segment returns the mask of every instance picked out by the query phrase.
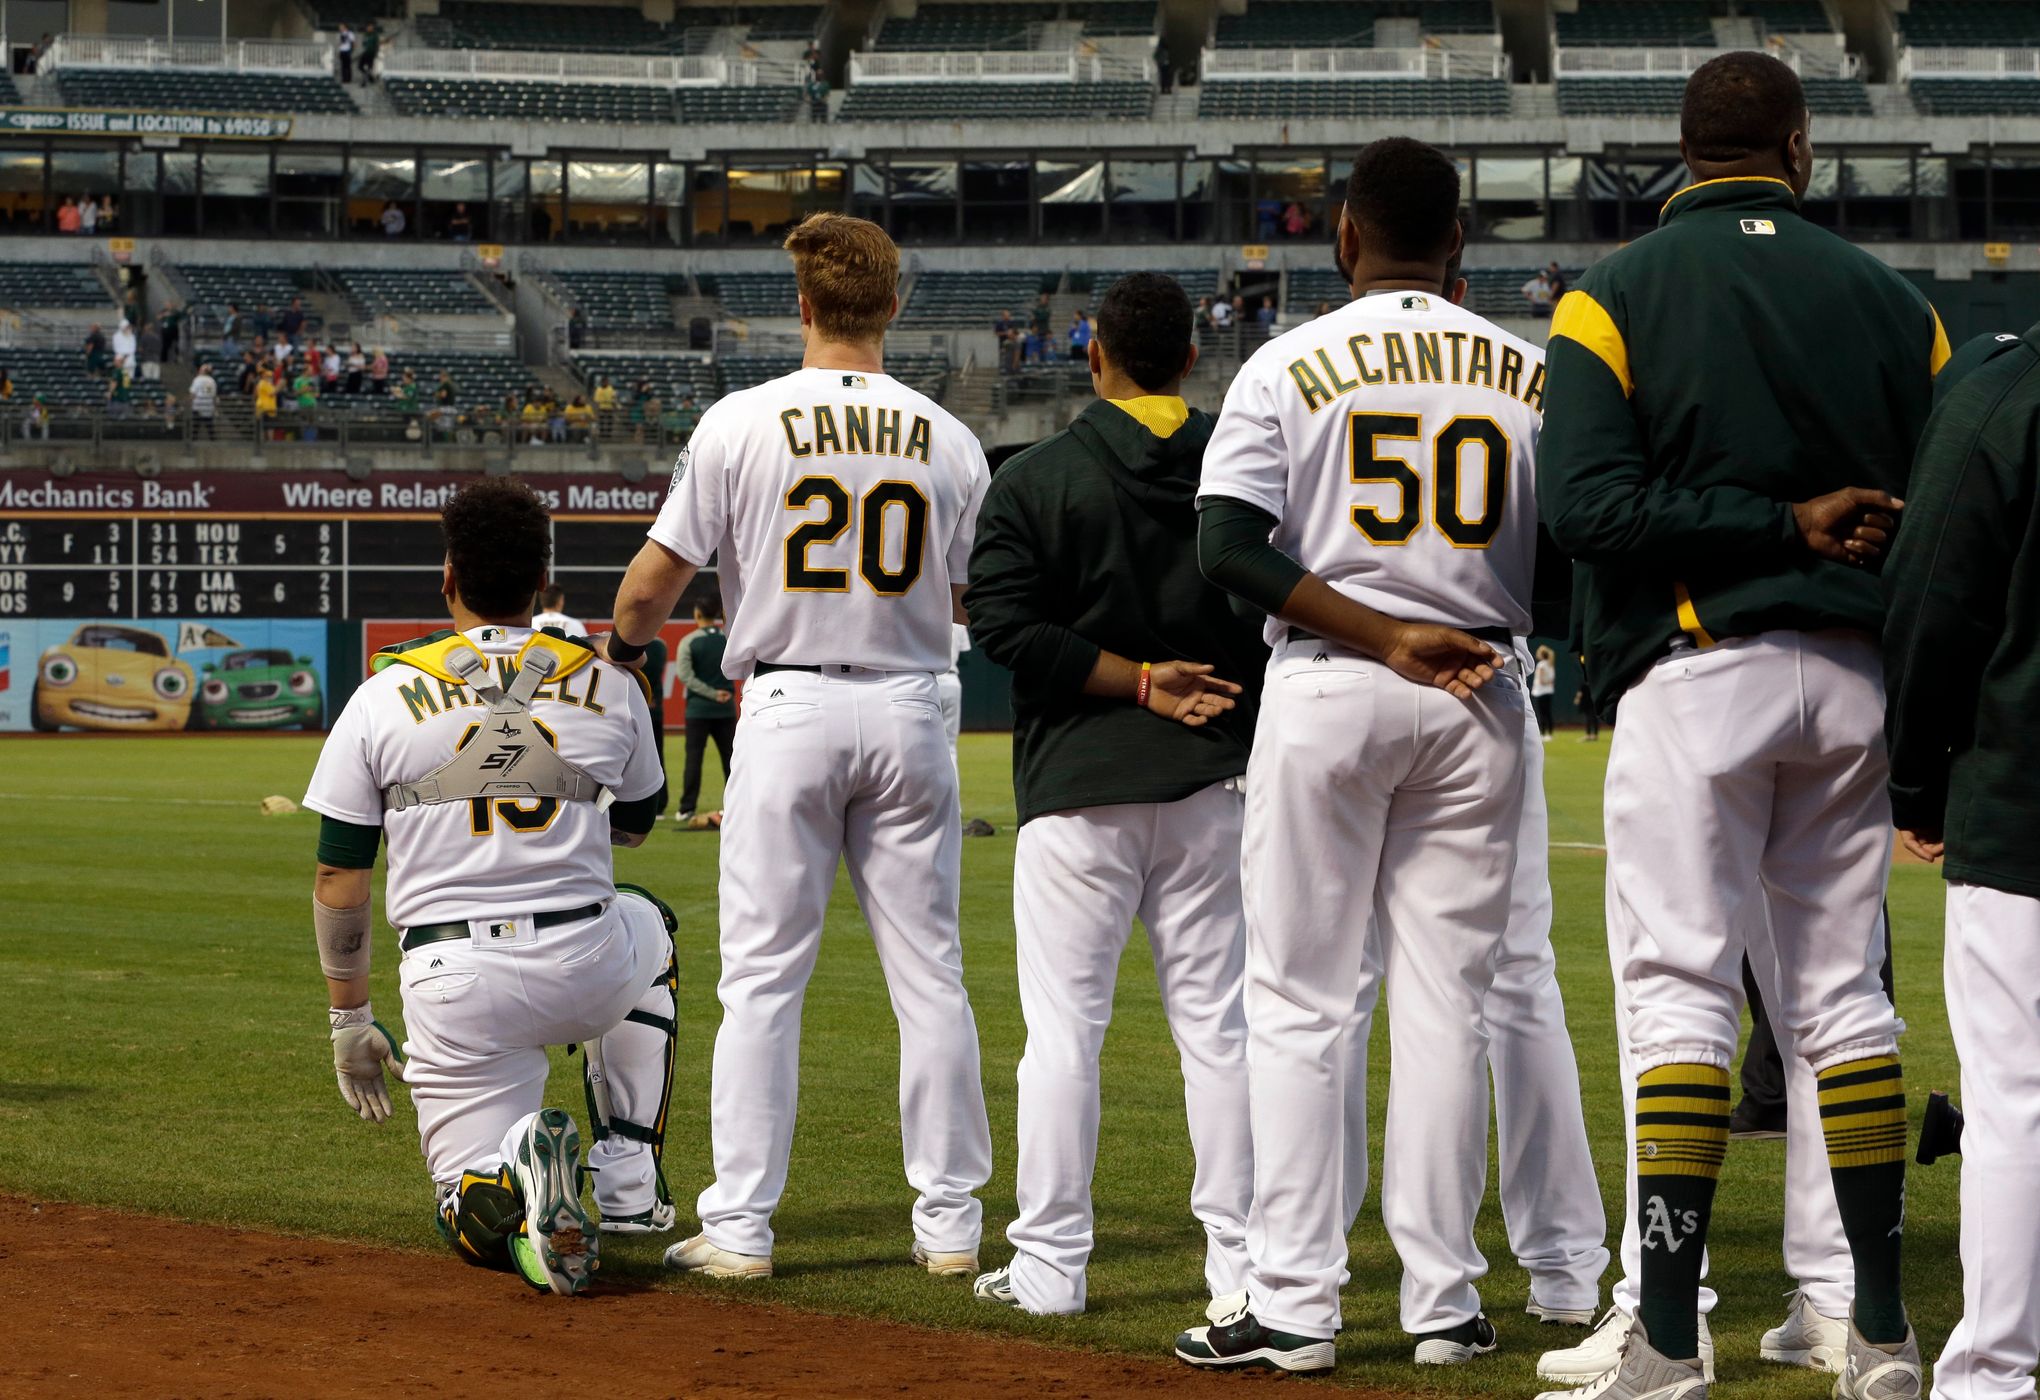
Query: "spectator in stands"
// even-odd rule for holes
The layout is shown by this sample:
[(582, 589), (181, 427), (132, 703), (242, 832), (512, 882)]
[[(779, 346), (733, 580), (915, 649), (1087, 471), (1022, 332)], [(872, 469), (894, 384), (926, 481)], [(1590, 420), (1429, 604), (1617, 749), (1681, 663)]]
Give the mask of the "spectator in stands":
[(594, 410), (587, 402), (584, 396), (577, 394), (565, 408), (564, 416), (566, 429), (573, 439), (584, 442), (592, 442), (595, 417)]
[(15, 388), (11, 375), (4, 367), (0, 367), (0, 405), (10, 403), (14, 396)]
[(138, 289), (130, 288), (123, 299), (122, 314), (124, 321), (133, 326), (138, 326), (145, 318), (145, 311)]
[(117, 366), (108, 378), (105, 391), (105, 411), (109, 419), (124, 420), (130, 417), (132, 412), (133, 394), (131, 378), (125, 368)]
[(701, 416), (694, 393), (688, 392), (683, 395), (677, 407), (668, 415), (667, 430), (672, 439), (678, 446), (685, 447), (690, 443), (692, 434), (698, 425)]
[(360, 79), (363, 86), (376, 82), (375, 68), (382, 40), (378, 25), (372, 20), (363, 30), (358, 47)]
[(1230, 301), (1231, 315), (1231, 324), (1244, 327), (1248, 322), (1249, 318), (1244, 294), (1235, 294)]
[(159, 319), (162, 345), (162, 356), (165, 363), (173, 363), (180, 358), (182, 337), (187, 315), (176, 300), (168, 300)]
[(79, 217), (79, 232), (86, 236), (94, 236), (97, 232), (99, 208), (97, 200), (88, 192), (78, 203)]
[(254, 415), (258, 436), (265, 422), (275, 419), (278, 412), (280, 383), (274, 372), (262, 372), (257, 375), (254, 393)]
[(209, 362), (200, 365), (189, 386), (192, 420), (192, 429), (194, 438), (201, 432), (209, 439), (216, 438), (215, 418), (218, 393), (218, 385)]
[(89, 328), (84, 343), (84, 357), (87, 376), (96, 379), (104, 376), (113, 367), (113, 357), (101, 325), (93, 322)]
[(162, 376), (162, 337), (158, 324), (153, 321), (145, 321), (136, 337), (136, 356), (139, 376), (146, 381), (159, 381)]
[(379, 347), (370, 362), (369, 369), (369, 380), (371, 392), (376, 395), (386, 395), (390, 364), (386, 351)]
[(457, 405), (459, 396), (458, 388), (448, 369), (442, 368), (439, 372), (433, 392), (435, 405), (451, 408)]
[(24, 440), (38, 437), (44, 441), (49, 441), (51, 414), (43, 395), (39, 393), (33, 396), (24, 420), (23, 434)]
[(287, 368), (292, 357), (292, 345), (287, 339), (279, 338), (269, 347), (269, 358), (274, 365), (281, 370)]
[(1554, 296), (1548, 273), (1540, 268), (1520, 289), (1528, 306), (1529, 314), (1536, 316), (1549, 316), (1553, 310)]
[(414, 415), (419, 411), (420, 397), (420, 390), (412, 370), (407, 367), (402, 373), (394, 395), (399, 411), (407, 415)]
[(1552, 291), (1552, 299), (1554, 306), (1564, 295), (1569, 285), (1558, 262), (1552, 261), (1546, 266), (1546, 275)]
[(453, 242), (465, 244), (471, 242), (473, 235), (473, 223), (466, 204), (458, 201), (448, 223), (448, 233)]
[(166, 392), (162, 401), (160, 410), (164, 429), (169, 432), (174, 432), (178, 425), (178, 403), (175, 394)]
[(277, 318), (272, 308), (265, 303), (259, 303), (247, 322), (254, 337), (259, 340), (267, 340), (275, 333)]
[(1092, 338), (1092, 329), (1086, 312), (1079, 310), (1074, 312), (1071, 326), (1068, 333), (1068, 358), (1072, 361), (1088, 361), (1089, 346)]
[(578, 305), (570, 309), (566, 329), (567, 344), (570, 350), (579, 350), (583, 346), (587, 326), (585, 314)]
[(1030, 333), (1032, 341), (1028, 349), (1028, 359), (1038, 362), (1046, 360), (1050, 354), (1050, 343), (1052, 332), (1052, 311), (1049, 293), (1044, 292), (1039, 295), (1036, 305), (1030, 312)]
[(359, 395), (363, 390), (363, 382), (367, 367), (367, 357), (359, 340), (353, 342), (345, 360), (345, 392), (350, 395)]
[(602, 377), (594, 390), (593, 404), (597, 412), (602, 435), (605, 439), (614, 437), (615, 430), (615, 418), (618, 405), (618, 394), (609, 377)]
[[(303, 336), (306, 318), (301, 297), (294, 296), (285, 310), (276, 320), (275, 326), (293, 349), (300, 343)], [(261, 317), (258, 312), (257, 335), (267, 335), (267, 329), (260, 324)]]
[(999, 363), (1003, 371), (1015, 368), (1016, 354), (1015, 342), (1019, 335), (1019, 326), (1010, 309), (1003, 309), (993, 323)]
[(356, 36), (349, 25), (342, 23), (339, 28), (336, 40), (336, 51), (339, 81), (344, 85), (352, 84)]
[(255, 352), (251, 350), (242, 352), (240, 365), (236, 377), (236, 391), (245, 397), (254, 394), (257, 380), (263, 376), (263, 369)]
[(819, 122), (827, 120), (827, 106), (830, 84), (819, 68), (813, 68), (810, 73), (804, 88), (811, 120)]
[(1233, 315), (1233, 304), (1221, 296), (1213, 301), (1210, 307), (1210, 323), (1214, 330), (1223, 331), (1229, 329), (1234, 324)]
[(81, 225), (79, 203), (74, 197), (66, 197), (57, 212), (57, 228), (60, 233), (79, 233)]
[(118, 212), (117, 204), (110, 194), (101, 197), (98, 212), (98, 226), (101, 233), (111, 233), (117, 228)]
[(406, 216), (400, 206), (394, 201), (386, 201), (378, 218), (378, 222), (386, 236), (393, 239), (403, 236), (407, 226)]
[(1264, 334), (1272, 333), (1279, 315), (1275, 299), (1272, 295), (1265, 295), (1256, 314), (1257, 321)]
[(40, 74), (43, 62), (53, 43), (53, 36), (49, 33), (45, 32), (32, 48), (25, 71), (30, 74)]
[(308, 360), (291, 383), (291, 393), (295, 408), (303, 421), (302, 440), (308, 442), (317, 441), (317, 429), (313, 417), (319, 401), (319, 384)]
[(518, 415), (523, 428), (524, 441), (532, 445), (537, 445), (545, 440), (547, 414), (545, 404), (538, 395), (528, 397)]
[(329, 343), (324, 348), (319, 360), (323, 393), (337, 392), (340, 388), (343, 369), (343, 361), (337, 346)]
[(237, 303), (229, 302), (222, 322), (221, 347), (224, 354), (230, 356), (240, 354), (240, 338), (244, 331), (243, 318)]
[(1155, 55), (1159, 93), (1166, 95), (1173, 91), (1174, 83), (1174, 72), (1167, 49), (1157, 44)]
[(1312, 225), (1312, 218), (1300, 202), (1292, 201), (1283, 208), (1280, 220), (1280, 227), (1284, 237), (1293, 239), (1303, 237), (1309, 233)]
[[(663, 396), (655, 385), (646, 384), (646, 394), (641, 404), (642, 414), (641, 433), (649, 436), (650, 440), (656, 444), (664, 442), (663, 432), (665, 409)], [(636, 439), (642, 442), (645, 437), (641, 436)]]
[(122, 375), (132, 375), (134, 371), (136, 344), (136, 330), (131, 322), (123, 320), (117, 328), (112, 338), (113, 366)]
[(1213, 299), (1207, 296), (1199, 298), (1194, 311), (1194, 327), (1199, 333), (1209, 330), (1213, 324)]

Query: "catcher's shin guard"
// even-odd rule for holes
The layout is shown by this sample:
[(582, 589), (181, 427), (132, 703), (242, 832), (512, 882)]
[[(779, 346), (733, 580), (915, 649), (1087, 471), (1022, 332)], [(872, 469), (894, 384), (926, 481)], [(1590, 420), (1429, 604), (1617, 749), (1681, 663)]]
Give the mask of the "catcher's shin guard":
[[(620, 1025), (584, 1047), (584, 1080), (593, 1146), (588, 1163), (594, 1169), (596, 1199), (608, 1230), (665, 1229), (672, 1220), (671, 1196), (663, 1175), (662, 1158), (675, 1055), (677, 962), (671, 939), (678, 922), (666, 904), (638, 886), (618, 885), (619, 896), (634, 896), (651, 904), (661, 916), (669, 940), (662, 970)], [(642, 1198), (643, 1162), (633, 1145), (649, 1148), (650, 1200)]]
[(492, 1173), (464, 1172), (458, 1185), (441, 1186), (435, 1221), (442, 1235), (464, 1261), (481, 1267), (514, 1272), (510, 1241), (522, 1231), (524, 1213), (506, 1165)]

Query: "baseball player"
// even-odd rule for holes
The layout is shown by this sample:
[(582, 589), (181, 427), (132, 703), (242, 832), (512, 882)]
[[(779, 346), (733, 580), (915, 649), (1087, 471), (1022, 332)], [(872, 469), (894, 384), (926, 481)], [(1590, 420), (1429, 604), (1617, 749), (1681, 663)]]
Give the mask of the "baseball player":
[(881, 957), (901, 1035), (901, 1121), (907, 1179), (916, 1191), (912, 1257), (936, 1275), (974, 1275), (991, 1150), (974, 1020), (963, 985), (958, 925), (961, 837), (956, 769), (948, 758), (935, 678), (947, 665), (988, 465), (974, 437), (933, 402), (883, 373), (883, 335), (897, 310), (898, 250), (875, 224), (838, 215), (813, 215), (790, 234), (806, 351), (800, 371), (720, 400), (703, 415), (654, 527), (619, 589), (608, 654), (626, 660), (658, 631), (696, 569), (716, 557), (731, 622), (723, 674), (748, 683), (725, 808), (720, 885), (723, 1020), (716, 1040), (711, 1105), (715, 1181), (700, 1194), (701, 1233), (667, 1252), (668, 1266), (724, 1278), (770, 1275), (773, 1213), (784, 1189), (796, 1109), (800, 1009), (839, 860), (845, 863)]
[(532, 617), (532, 626), (537, 629), (557, 629), (569, 638), (585, 638), (589, 635), (585, 624), (565, 612), (566, 596), (562, 588), (555, 584), (546, 586), (540, 597), (540, 610)]
[(1900, 1293), (1906, 1118), (1894, 1012), (1878, 976), (1886, 939), (1880, 913), (1890, 848), (1877, 633), (1883, 612), (1876, 581), (1862, 566), (1879, 556), (1947, 347), (1937, 316), (1913, 287), (1882, 263), (1801, 219), (1797, 205), (1812, 172), (1806, 102), (1796, 74), (1766, 54), (1718, 56), (1689, 79), (1681, 111), (1681, 152), (1697, 181), (1668, 200), (1658, 230), (1592, 267), (1554, 313), (1547, 426), (1539, 462), (1539, 496), (1554, 540), (1589, 569), (1582, 625), (1594, 704), (1622, 708), (1607, 770), (1608, 924), (1620, 970), (1636, 1134), (1639, 1312), (1618, 1368), (1584, 1392), (1612, 1400), (1697, 1400), (1708, 1392), (1695, 1321), (1708, 1221), (1729, 1132), (1729, 1069), (1738, 1043), (1744, 949), (1774, 1017), (1812, 1070), (1837, 1205), (1854, 1261), (1854, 1314), (1835, 1395), (1897, 1400), (1920, 1393), (1919, 1356)]
[[(343, 1099), (367, 1121), (382, 1123), (392, 1111), (384, 1067), (409, 1085), (443, 1236), (468, 1262), (516, 1272), (536, 1288), (566, 1295), (583, 1290), (598, 1263), (598, 1236), (579, 1203), (580, 1139), (571, 1116), (542, 1106), (549, 1044), (581, 1045), (594, 1146), (587, 1156), (603, 1231), (644, 1234), (670, 1228), (674, 1218), (659, 1165), (672, 1067), (676, 979), (670, 910), (643, 891), (613, 883), (611, 844), (637, 845), (652, 825), (662, 782), (648, 700), (637, 678), (554, 633), (532, 631), (530, 605), (550, 555), (548, 515), (534, 493), (514, 479), (481, 479), (461, 487), (442, 512), (447, 557), (443, 587), (455, 629), (380, 652), (323, 746), (304, 805), (322, 816), (313, 910), (320, 960), (328, 980), (336, 1074)], [(399, 935), (406, 1044), (401, 1058), (369, 1005), (371, 867), (382, 842), (388, 842), (387, 918)]]
[(1963, 1314), (1934, 1368), (1934, 1400), (2032, 1400), (2040, 1357), (2040, 966), (2040, 866), (2033, 847), (2033, 775), (2040, 760), (2032, 720), (2040, 701), (2033, 632), (2035, 505), (2040, 485), (2040, 328), (1964, 347), (1960, 359), (1988, 359), (1951, 387), (1929, 424), (1911, 474), (1905, 516), (1883, 581), (1890, 610), (1884, 634), (1892, 811), (1909, 850), (1942, 863), (1947, 884), (1944, 973), (1947, 1011), (1960, 1061), (1963, 1110), (1960, 1251), (1963, 1269)]
[(1267, 659), (1258, 630), (1197, 572), (1194, 496), (1214, 419), (1186, 407), (1180, 383), (1195, 361), (1190, 301), (1172, 277), (1142, 272), (1117, 280), (1102, 299), (1088, 356), (1099, 398), (1069, 426), (1004, 466), (987, 496), (972, 564), (971, 624), (987, 655), (1013, 672), (1015, 788), (1021, 826), (1015, 855), (1014, 915), (1027, 1048), (1019, 1068), (1018, 1216), (1009, 1229), (1013, 1262), (977, 1280), (977, 1296), (1039, 1314), (1083, 1311), (1094, 1228), (1090, 1192), (1099, 1124), (1099, 1052), (1111, 1017), (1120, 955), (1136, 917), (1147, 930), (1166, 1014), (1179, 1052), (1195, 1169), (1190, 1206), (1207, 1231), (1205, 1282), (1215, 1298), (1244, 1286), (1246, 1217), (1253, 1184), (1241, 986), (1244, 930), (1239, 881), (1242, 785), (1252, 738), (1254, 695), (1211, 671), (1254, 678)]
[(735, 688), (721, 668), (728, 643), (721, 599), (710, 595), (694, 607), (695, 629), (681, 642), (676, 655), (677, 680), (684, 693), (686, 729), (682, 792), (674, 820), (683, 827), (694, 823), (708, 744), (714, 742), (727, 786), (730, 774), (737, 719)]
[(1214, 1305), (1215, 1322), (1180, 1335), (1176, 1355), (1193, 1365), (1315, 1371), (1332, 1366), (1346, 1251), (1344, 1183), (1327, 1177), (1346, 1149), (1348, 1030), (1369, 975), (1367, 919), (1371, 913), (1390, 1000), (1394, 1059), (1426, 1070), (1392, 1086), (1387, 1128), (1429, 1171), (1391, 1194), (1390, 1232), (1405, 1265), (1401, 1312), (1419, 1363), (1461, 1363), (1496, 1346), (1473, 1283), (1486, 1269), (1472, 1241), (1487, 1155), (1487, 1039), (1483, 1007), (1508, 919), (1522, 801), (1526, 695), (1499, 650), (1527, 631), (1537, 517), (1529, 477), (1545, 381), (1539, 351), (1453, 303), (1444, 288), (1461, 240), (1457, 167), (1433, 148), (1398, 137), (1362, 150), (1348, 182), (1336, 249), (1354, 301), (1272, 341), (1250, 359), (1229, 390), (1200, 484), (1200, 557), (1208, 577), (1268, 614), (1271, 655), (1249, 773), (1242, 867), (1247, 923), (1246, 993), (1255, 1178), (1244, 1295)]

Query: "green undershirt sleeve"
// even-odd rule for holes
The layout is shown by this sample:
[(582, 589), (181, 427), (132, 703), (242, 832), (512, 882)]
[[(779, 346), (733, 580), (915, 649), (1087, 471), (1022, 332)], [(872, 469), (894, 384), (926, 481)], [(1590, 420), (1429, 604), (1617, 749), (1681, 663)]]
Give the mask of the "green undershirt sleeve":
[(335, 869), (368, 869), (373, 867), (383, 834), (382, 827), (375, 825), (358, 825), (322, 815), (316, 858), (319, 863)]
[(1207, 497), (1199, 505), (1198, 557), (1201, 571), (1210, 582), (1268, 614), (1277, 615), (1309, 571), (1271, 544), (1269, 537), (1278, 524), (1274, 516), (1252, 505), (1227, 497)]

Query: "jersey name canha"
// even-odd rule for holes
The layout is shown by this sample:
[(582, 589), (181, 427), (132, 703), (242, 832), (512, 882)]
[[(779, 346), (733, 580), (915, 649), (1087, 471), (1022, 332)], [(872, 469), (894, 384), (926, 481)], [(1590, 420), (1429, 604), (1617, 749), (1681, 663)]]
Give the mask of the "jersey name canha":
[(965, 584), (977, 513), (990, 477), (986, 459), (975, 436), (931, 400), (886, 375), (808, 368), (721, 399), (703, 415), (649, 536), (692, 564), (706, 565), (713, 556), (729, 621), (724, 673), (735, 680), (749, 677), (756, 662), (938, 672), (951, 666), (952, 585)]
[[(343, 822), (384, 827), (387, 846), (386, 918), (394, 928), (574, 908), (614, 896), (609, 814), (588, 801), (475, 799), (384, 812), (382, 790), (396, 783), (418, 781), (447, 761), (488, 716), (487, 704), (475, 692), (402, 662), (387, 666), (356, 689), (324, 744), (303, 806)], [(560, 755), (626, 802), (652, 796), (664, 781), (648, 707), (637, 679), (604, 661), (591, 661), (537, 689), (531, 714), (555, 738)], [(464, 635), (504, 679), (507, 663), (532, 634), (527, 628), (473, 628)]]
[[(1228, 392), (1204, 461), (1199, 496), (1236, 498), (1276, 517), (1272, 543), (1342, 593), (1399, 620), (1528, 632), (1537, 523), (1533, 477), (1545, 383), (1542, 351), (1440, 295), (1398, 291), (1367, 295), (1270, 341), (1245, 364)], [(1271, 618), (1267, 634), (1272, 645), (1288, 632)]]

